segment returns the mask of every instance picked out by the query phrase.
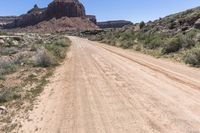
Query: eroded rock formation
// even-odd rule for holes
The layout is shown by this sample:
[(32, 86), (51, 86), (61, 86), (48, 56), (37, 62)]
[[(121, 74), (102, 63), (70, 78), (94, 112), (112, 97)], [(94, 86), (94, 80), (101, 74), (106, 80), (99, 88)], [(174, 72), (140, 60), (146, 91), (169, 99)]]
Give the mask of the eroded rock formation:
[(36, 4), (33, 9), (29, 10), (26, 14), (22, 15), (16, 19), (11, 23), (6, 25), (5, 28), (16, 28), (21, 27), (32, 26), (37, 24), (43, 21), (48, 21), (54, 18), (58, 19), (62, 17), (70, 17), (68, 18), (74, 17), (78, 17), (86, 19), (93, 22), (94, 23), (96, 23), (96, 18), (95, 16), (87, 15), (86, 16), (85, 9), (82, 3), (79, 2), (79, 0), (55, 0), (49, 4), (47, 8), (39, 8)]
[(49, 4), (47, 9), (45, 13), (46, 13), (46, 17), (49, 18), (54, 18), (52, 17), (59, 18), (64, 16), (71, 17), (79, 17), (86, 16), (85, 12), (85, 8), (84, 8), (83, 4), (82, 4), (77, 0), (54, 0), (53, 2)]

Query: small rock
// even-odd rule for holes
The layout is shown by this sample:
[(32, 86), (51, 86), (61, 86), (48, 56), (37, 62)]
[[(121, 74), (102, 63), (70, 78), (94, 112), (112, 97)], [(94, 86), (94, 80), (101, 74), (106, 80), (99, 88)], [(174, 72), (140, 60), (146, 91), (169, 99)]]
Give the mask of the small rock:
[(3, 39), (0, 39), (0, 45), (3, 45), (5, 43)]
[(35, 73), (33, 73), (31, 74), (35, 77), (39, 76)]
[(17, 42), (19, 41), (13, 40), (12, 43), (14, 46), (18, 46), (19, 43)]
[(6, 113), (6, 107), (4, 106), (0, 106), (0, 114), (2, 114)]
[(0, 106), (0, 110), (6, 110), (6, 107), (4, 106)]
[(185, 26), (181, 28), (181, 31), (185, 31), (189, 29), (189, 27), (187, 26)]

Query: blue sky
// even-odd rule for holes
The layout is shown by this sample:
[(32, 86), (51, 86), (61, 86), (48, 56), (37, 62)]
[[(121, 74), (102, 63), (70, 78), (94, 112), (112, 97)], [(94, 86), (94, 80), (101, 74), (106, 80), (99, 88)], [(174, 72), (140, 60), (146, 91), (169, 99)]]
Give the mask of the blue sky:
[[(88, 14), (92, 14), (97, 16), (98, 21), (113, 20), (117, 20), (122, 19), (129, 20), (133, 22), (139, 22), (143, 20), (146, 21), (158, 19), (159, 17), (163, 17), (170, 14), (175, 13), (189, 9), (195, 7), (200, 6), (200, 0), (81, 0), (81, 2), (85, 5), (87, 13)], [(48, 5), (52, 0), (1, 0), (0, 3), (0, 16), (13, 15), (19, 15), (26, 12), (31, 8), (33, 7), (33, 5), (37, 3), (40, 7), (44, 7)]]

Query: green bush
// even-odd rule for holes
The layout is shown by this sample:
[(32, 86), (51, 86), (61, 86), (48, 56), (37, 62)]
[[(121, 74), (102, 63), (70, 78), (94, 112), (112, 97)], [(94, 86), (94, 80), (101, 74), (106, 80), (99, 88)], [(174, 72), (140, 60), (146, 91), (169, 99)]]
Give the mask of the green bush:
[(197, 34), (198, 33), (200, 33), (200, 30), (196, 29), (193, 29), (189, 31), (186, 35), (190, 38), (194, 38)]
[(20, 93), (19, 95), (17, 89), (15, 88), (4, 88), (0, 90), (0, 103), (5, 103), (10, 101), (15, 100), (21, 97)]
[(56, 58), (60, 59), (64, 59), (66, 55), (66, 50), (64, 48), (56, 46), (55, 44), (48, 44), (48, 46), (46, 46), (47, 50), (49, 50)]
[(63, 59), (65, 58), (67, 49), (70, 45), (70, 43), (68, 39), (62, 38), (64, 39), (59, 39), (54, 42), (47, 44), (45, 44), (45, 48), (50, 52), (51, 52), (53, 56), (54, 56), (58, 59)]
[(43, 50), (39, 52), (36, 58), (36, 66), (41, 67), (48, 67), (52, 66), (56, 64), (54, 59), (52, 55), (46, 50)]
[(143, 21), (141, 22), (140, 22), (139, 26), (141, 30), (145, 25), (145, 22)]
[(0, 35), (7, 35), (7, 33), (2, 31), (0, 31)]
[(121, 46), (122, 48), (127, 49), (133, 46), (133, 43), (129, 41), (123, 41), (125, 42), (121, 42)]
[(200, 65), (200, 48), (195, 48), (191, 50), (192, 51), (187, 52), (184, 58), (184, 62), (187, 64), (189, 64), (193, 66), (199, 67)]
[(13, 47), (9, 47), (5, 48), (2, 50), (0, 52), (1, 55), (9, 55), (16, 54), (18, 51), (18, 49)]
[(179, 38), (177, 37), (173, 38), (171, 38), (168, 40), (167, 41), (162, 49), (161, 53), (164, 54), (168, 54), (173, 52), (177, 52), (181, 47), (181, 43)]
[(155, 49), (163, 45), (164, 43), (164, 41), (159, 38), (154, 38), (156, 39), (151, 40), (149, 43), (144, 45), (145, 48), (151, 49)]
[(191, 38), (189, 36), (183, 35), (185, 36), (181, 36), (180, 39), (182, 47), (183, 48), (190, 48), (195, 46), (195, 41)]
[(136, 45), (134, 49), (136, 50), (134, 51), (141, 51), (142, 50), (142, 46), (140, 45)]
[(57, 45), (63, 47), (69, 47), (69, 43), (68, 43), (67, 39), (63, 38), (62, 39), (56, 40), (55, 45)]
[(135, 40), (135, 35), (133, 31), (131, 30), (126, 30), (126, 31), (119, 34), (115, 34), (116, 39), (117, 38), (119, 38), (120, 42), (121, 41), (127, 40), (125, 41), (129, 40), (132, 41), (130, 40)]
[(10, 74), (16, 71), (17, 69), (17, 65), (13, 63), (8, 64), (8, 63), (2, 61), (2, 63), (0, 60), (0, 75), (5, 75)]

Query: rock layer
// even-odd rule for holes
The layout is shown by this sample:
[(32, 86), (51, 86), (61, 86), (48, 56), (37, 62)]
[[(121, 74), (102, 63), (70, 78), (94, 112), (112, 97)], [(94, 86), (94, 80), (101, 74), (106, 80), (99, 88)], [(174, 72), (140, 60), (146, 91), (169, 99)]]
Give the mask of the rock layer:
[(27, 14), (22, 15), (13, 21), (13, 22), (6, 25), (5, 28), (16, 28), (21, 27), (32, 26), (37, 24), (43, 21), (48, 21), (54, 18), (58, 19), (62, 17), (70, 17), (68, 18), (75, 17), (82, 17), (86, 18), (94, 23), (96, 23), (96, 17), (94, 16), (89, 15), (89, 16), (85, 14), (85, 9), (82, 3), (81, 3), (77, 0), (55, 0), (49, 4), (47, 8), (40, 8), (36, 5), (35, 4), (34, 8), (28, 11)]
[(46, 12), (46, 17), (49, 18), (54, 18), (52, 17), (59, 18), (64, 16), (71, 17), (81, 17), (86, 15), (85, 13), (85, 9), (83, 5), (84, 4), (82, 4), (77, 0), (55, 0), (55, 1), (49, 4), (47, 9)]

